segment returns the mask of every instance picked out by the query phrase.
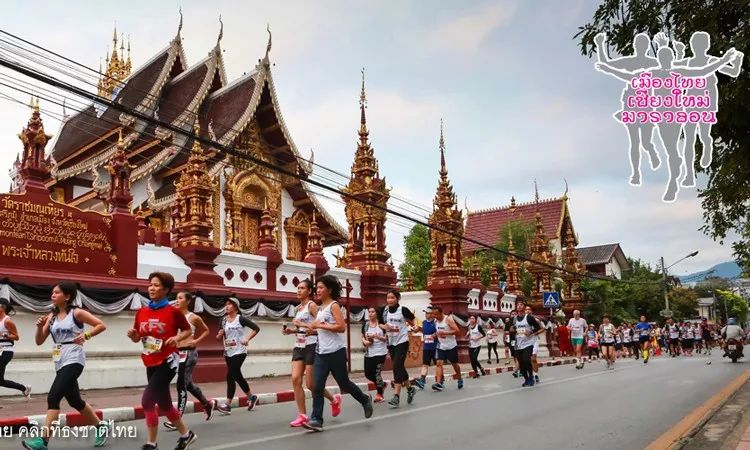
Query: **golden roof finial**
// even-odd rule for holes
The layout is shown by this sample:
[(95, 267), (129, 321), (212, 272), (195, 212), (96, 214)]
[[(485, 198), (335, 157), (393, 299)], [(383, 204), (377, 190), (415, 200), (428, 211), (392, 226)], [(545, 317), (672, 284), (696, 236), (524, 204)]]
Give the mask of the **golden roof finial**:
[(360, 102), (361, 114), (361, 124), (366, 124), (366, 120), (365, 111), (367, 103), (365, 88), (365, 71), (364, 66), (361, 70), (361, 90), (359, 104)]
[(539, 195), (537, 183), (536, 179), (534, 179), (534, 186), (535, 198), (535, 202), (538, 208), (539, 199)]
[(116, 50), (117, 46), (117, 35), (116, 24), (116, 20), (115, 22), (113, 34), (113, 39), (114, 47)]
[(201, 155), (202, 151), (201, 145), (198, 139), (200, 135), (200, 127), (198, 119), (196, 119), (194, 123), (193, 132), (194, 130), (194, 139), (191, 151), (191, 153), (196, 153)]
[(566, 179), (564, 178), (563, 177), (565, 185), (565, 190), (562, 197), (563, 200), (567, 200), (568, 198), (567, 193), (568, 195), (568, 183)]
[(272, 36), (269, 23), (267, 25), (268, 39), (266, 51), (265, 58), (268, 59), (272, 46)]
[(123, 140), (122, 133), (122, 129), (120, 129), (118, 133), (118, 142), (117, 144), (119, 148), (122, 148), (123, 146)]
[(220, 26), (220, 31), (218, 36), (216, 45), (217, 47), (219, 46), (221, 41), (223, 38), (223, 28), (224, 28), (222, 19), (220, 14), (219, 18)]
[(181, 7), (179, 9), (179, 13), (180, 19), (178, 27), (177, 36), (180, 36), (182, 28), (183, 28), (183, 15)]
[(37, 95), (36, 99), (33, 109), (36, 113), (40, 112), (40, 100), (38, 95)]
[(445, 177), (447, 175), (447, 171), (445, 159), (445, 146), (444, 135), (443, 120), (441, 117), (440, 124), (440, 135), (439, 144), (441, 159), (441, 166), (440, 173), (441, 177)]

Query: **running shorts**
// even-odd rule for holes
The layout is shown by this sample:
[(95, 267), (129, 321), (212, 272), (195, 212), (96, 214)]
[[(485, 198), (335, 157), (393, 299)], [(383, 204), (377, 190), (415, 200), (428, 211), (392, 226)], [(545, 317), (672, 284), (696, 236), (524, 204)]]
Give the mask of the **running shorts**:
[(583, 338), (571, 338), (572, 345), (574, 346), (583, 345)]
[(639, 343), (651, 342), (649, 341), (651, 340), (649, 336), (639, 336)]
[(437, 360), (442, 361), (447, 361), (453, 363), (458, 363), (458, 346), (448, 350), (437, 349)]
[(670, 338), (669, 343), (671, 344), (669, 345), (677, 346), (679, 343), (680, 342), (678, 338)]
[(292, 361), (304, 361), (305, 365), (314, 365), (316, 349), (316, 344), (310, 344), (303, 348), (299, 348), (297, 347), (293, 348)]
[(610, 347), (616, 344), (613, 342), (606, 342), (602, 341), (601, 344), (602, 347)]
[(618, 351), (622, 350), (623, 346), (622, 343), (615, 343), (615, 349)]
[(688, 349), (692, 349), (693, 347), (693, 340), (691, 339), (684, 339), (686, 340), (682, 340), (682, 347)]
[(423, 348), (422, 363), (424, 365), (429, 366), (433, 363), (436, 363), (437, 359), (436, 358), (436, 349), (427, 349)]

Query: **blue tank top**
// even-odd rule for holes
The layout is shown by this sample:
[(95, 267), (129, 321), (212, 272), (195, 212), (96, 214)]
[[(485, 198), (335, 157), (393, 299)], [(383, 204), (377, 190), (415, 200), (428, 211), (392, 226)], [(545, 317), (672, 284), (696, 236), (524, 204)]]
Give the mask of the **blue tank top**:
[[(423, 350), (435, 350), (437, 345), (436, 336), (434, 336), (436, 332), (436, 326), (434, 321), (423, 320), (422, 326), (423, 342)], [(424, 339), (427, 336), (431, 336), (431, 338)]]

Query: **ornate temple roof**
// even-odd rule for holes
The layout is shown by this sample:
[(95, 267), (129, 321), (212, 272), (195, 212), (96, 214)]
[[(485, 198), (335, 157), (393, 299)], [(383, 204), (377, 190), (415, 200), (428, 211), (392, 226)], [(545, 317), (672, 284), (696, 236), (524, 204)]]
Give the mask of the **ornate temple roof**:
[[(518, 221), (528, 223), (534, 223), (537, 210), (536, 202), (532, 202), (516, 204), (514, 197), (510, 205), (478, 211), (470, 211), (467, 215), (465, 237), (472, 239), (494, 246), (500, 241), (499, 233), (506, 224), (512, 221)], [(539, 200), (538, 207), (545, 233), (549, 239), (558, 239), (562, 237), (564, 223), (571, 223), (567, 203), (567, 195), (557, 198)], [(464, 244), (464, 253), (472, 253), (481, 247), (467, 240)]]
[[(283, 120), (277, 98), (269, 63), (270, 39), (266, 54), (250, 72), (231, 82), (227, 82), (220, 46), (223, 28), (216, 44), (207, 57), (188, 68), (179, 32), (170, 45), (124, 79), (111, 77), (118, 86), (112, 92), (115, 102), (186, 130), (192, 129), (197, 115), (202, 135), (230, 147), (251, 121), (255, 120), (272, 161), (288, 170), (294, 170), (303, 176), (311, 173), (313, 165), (300, 155)], [(118, 130), (122, 129), (130, 159), (136, 166), (130, 181), (151, 177), (150, 199), (140, 205), (145, 208), (155, 204), (164, 209), (174, 200), (175, 190), (173, 183), (187, 161), (192, 139), (99, 105), (92, 105), (64, 121), (51, 151), (58, 164), (57, 183), (69, 178), (88, 176), (87, 172), (103, 167), (116, 147)], [(285, 186), (295, 204), (309, 213), (316, 211), (325, 246), (345, 244), (347, 233), (325, 210), (304, 181), (291, 179)], [(209, 172), (216, 174), (226, 165), (227, 155), (214, 149), (209, 151)]]

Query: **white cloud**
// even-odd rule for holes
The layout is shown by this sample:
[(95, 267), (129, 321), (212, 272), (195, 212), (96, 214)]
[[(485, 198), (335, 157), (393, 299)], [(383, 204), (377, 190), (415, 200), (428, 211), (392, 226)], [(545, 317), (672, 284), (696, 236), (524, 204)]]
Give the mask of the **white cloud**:
[(453, 53), (466, 56), (471, 56), (476, 53), (487, 38), (493, 31), (509, 23), (516, 11), (517, 6), (514, 2), (502, 1), (475, 8), (462, 15), (445, 20), (437, 25), (427, 36), (427, 46), (443, 51), (447, 50)]

